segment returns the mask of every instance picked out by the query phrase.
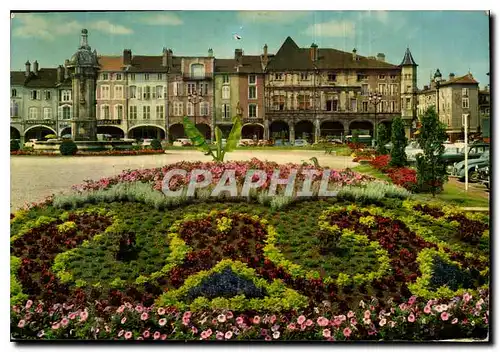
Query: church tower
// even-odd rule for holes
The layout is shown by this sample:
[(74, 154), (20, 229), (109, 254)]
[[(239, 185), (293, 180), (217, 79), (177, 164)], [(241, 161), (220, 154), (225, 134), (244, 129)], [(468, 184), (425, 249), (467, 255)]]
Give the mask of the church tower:
[(67, 65), (71, 76), (72, 82), (73, 115), (71, 120), (72, 124), (72, 136), (74, 141), (95, 141), (97, 137), (96, 102), (96, 81), (99, 68), (96, 50), (92, 52), (91, 48), (88, 44), (88, 33), (87, 29), (82, 29), (81, 34), (81, 39), (79, 48), (69, 61)]
[(403, 59), (400, 65), (401, 69), (401, 116), (406, 126), (405, 130), (408, 138), (410, 137), (410, 128), (417, 117), (417, 105), (418, 101), (417, 92), (417, 65), (413, 58), (409, 48), (407, 48)]

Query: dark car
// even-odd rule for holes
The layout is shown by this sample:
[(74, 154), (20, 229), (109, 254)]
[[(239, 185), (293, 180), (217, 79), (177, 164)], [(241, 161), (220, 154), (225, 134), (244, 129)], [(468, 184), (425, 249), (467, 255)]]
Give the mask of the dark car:
[[(480, 157), (484, 153), (489, 151), (490, 145), (486, 143), (475, 143), (468, 146), (468, 159), (476, 159)], [(446, 152), (442, 155), (442, 159), (447, 166), (450, 166), (454, 164), (465, 160), (464, 147), (456, 152), (450, 151), (451, 152)]]
[(465, 168), (465, 161), (461, 161), (454, 164), (452, 172), (452, 176), (459, 178), (459, 180), (464, 181), (466, 173), (467, 171), (468, 176), (470, 182), (478, 182), (478, 168), (489, 167), (490, 163), (489, 151), (482, 154), (479, 158), (469, 159), (467, 165), (467, 170)]

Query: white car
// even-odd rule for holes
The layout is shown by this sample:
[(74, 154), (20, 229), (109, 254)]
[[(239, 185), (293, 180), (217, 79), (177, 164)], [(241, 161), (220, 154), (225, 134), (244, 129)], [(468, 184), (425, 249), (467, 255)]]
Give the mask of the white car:
[(252, 139), (242, 139), (238, 142), (238, 146), (251, 146), (255, 145), (255, 141)]
[(187, 146), (191, 146), (192, 144), (190, 139), (178, 139), (173, 142), (173, 146), (182, 147)]
[(36, 139), (31, 139), (27, 142), (25, 142), (24, 147), (32, 148), (38, 140)]
[(144, 139), (142, 143), (141, 144), (142, 147), (150, 146), (151, 144), (152, 139)]

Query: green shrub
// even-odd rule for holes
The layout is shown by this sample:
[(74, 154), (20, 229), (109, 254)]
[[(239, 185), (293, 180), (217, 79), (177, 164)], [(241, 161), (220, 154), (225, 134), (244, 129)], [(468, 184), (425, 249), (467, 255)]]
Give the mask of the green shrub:
[(151, 145), (150, 145), (152, 150), (163, 150), (162, 144), (161, 144), (160, 140), (156, 139), (154, 139), (151, 141)]
[(62, 155), (75, 155), (77, 152), (78, 148), (75, 142), (71, 140), (66, 140), (64, 141), (63, 141), (59, 148)]
[(10, 143), (10, 151), (13, 152), (18, 151), (20, 148), (20, 144), (18, 140), (11, 140)]
[(49, 134), (45, 136), (45, 139), (56, 139), (57, 137), (57, 135), (53, 134)]
[(395, 117), (392, 123), (392, 130), (391, 141), (393, 145), (390, 153), (391, 157), (389, 165), (393, 167), (402, 167), (407, 165), (407, 156), (405, 150), (408, 143), (405, 133), (405, 129), (403, 121), (401, 117)]

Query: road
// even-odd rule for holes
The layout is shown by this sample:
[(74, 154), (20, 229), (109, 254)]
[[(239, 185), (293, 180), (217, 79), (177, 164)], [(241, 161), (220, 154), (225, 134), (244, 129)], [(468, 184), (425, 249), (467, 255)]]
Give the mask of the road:
[[(211, 157), (204, 155), (200, 152), (193, 150), (172, 150), (160, 155), (122, 156), (57, 157), (29, 156), (14, 156), (10, 158), (11, 176), (11, 211), (20, 208), (26, 203), (37, 202), (52, 194), (69, 191), (72, 185), (79, 184), (88, 179), (98, 179), (115, 175), (126, 169), (153, 168), (180, 161), (210, 161)], [(327, 155), (322, 151), (278, 150), (274, 151), (250, 150), (241, 150), (227, 154), (227, 160), (249, 160), (254, 157), (263, 160), (273, 161), (281, 163), (301, 163), (313, 157), (317, 158), (321, 166), (336, 169), (342, 169), (356, 166), (351, 157)]]

